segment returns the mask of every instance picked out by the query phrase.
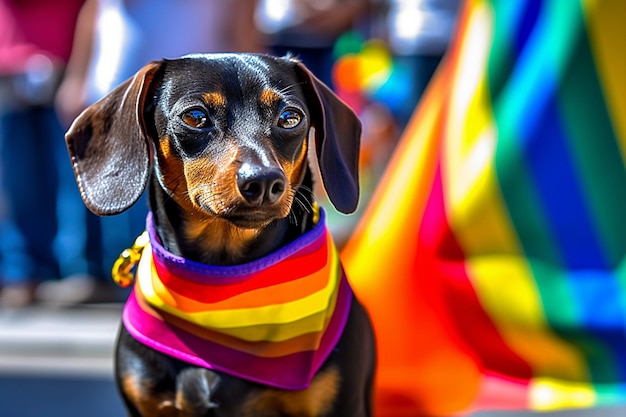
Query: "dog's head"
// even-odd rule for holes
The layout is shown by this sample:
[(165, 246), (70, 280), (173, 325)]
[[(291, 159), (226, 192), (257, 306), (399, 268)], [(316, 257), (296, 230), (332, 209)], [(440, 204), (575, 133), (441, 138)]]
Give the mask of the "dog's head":
[(355, 210), (358, 202), (358, 162), (361, 125), (354, 112), (297, 60), (252, 54), (208, 54), (150, 63), (104, 98), (88, 108), (75, 120), (65, 137), (83, 200), (90, 210), (99, 215), (118, 214), (133, 205), (143, 192), (153, 165), (159, 183), (166, 193), (185, 210), (225, 219), (241, 227), (254, 227), (288, 215), (298, 187), (306, 170), (309, 129), (314, 126), (318, 162), (324, 186), (333, 205), (341, 212), (349, 213)]

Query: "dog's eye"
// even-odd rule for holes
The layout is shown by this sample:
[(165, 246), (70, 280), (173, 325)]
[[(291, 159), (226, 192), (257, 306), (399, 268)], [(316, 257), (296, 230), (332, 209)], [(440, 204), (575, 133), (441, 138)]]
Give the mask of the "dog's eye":
[(182, 121), (187, 125), (194, 128), (201, 128), (209, 126), (209, 119), (207, 113), (203, 110), (198, 108), (194, 108), (185, 112), (181, 115)]
[(285, 109), (280, 115), (278, 119), (278, 126), (285, 129), (291, 129), (297, 127), (300, 123), (302, 119), (302, 115), (297, 111), (293, 109)]

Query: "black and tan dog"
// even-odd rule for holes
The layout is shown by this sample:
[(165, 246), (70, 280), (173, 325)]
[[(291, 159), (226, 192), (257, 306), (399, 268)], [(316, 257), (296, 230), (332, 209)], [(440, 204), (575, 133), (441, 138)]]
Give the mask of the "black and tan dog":
[[(314, 126), (317, 157), (324, 186), (333, 205), (345, 214), (355, 210), (358, 200), (358, 165), (360, 124), (354, 113), (296, 59), (250, 54), (196, 55), (150, 63), (129, 80), (78, 116), (65, 137), (82, 196), (88, 208), (98, 215), (116, 215), (134, 204), (147, 186), (155, 232), (163, 247), (173, 254), (199, 263), (224, 266), (243, 264), (267, 256), (310, 230), (315, 224), (312, 173), (308, 164), (309, 130)], [(196, 366), (157, 351), (139, 342), (122, 326), (117, 345), (116, 362), (117, 383), (131, 416), (371, 416), (371, 387), (374, 369), (374, 342), (368, 318), (362, 306), (352, 298), (342, 335), (306, 389), (293, 390), (276, 388)]]

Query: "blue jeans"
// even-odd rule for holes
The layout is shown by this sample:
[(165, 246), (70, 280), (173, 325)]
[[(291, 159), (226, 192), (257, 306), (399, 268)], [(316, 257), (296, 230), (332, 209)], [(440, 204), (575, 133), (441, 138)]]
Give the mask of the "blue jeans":
[(88, 273), (93, 269), (101, 267), (100, 239), (93, 236), (89, 229), (98, 225), (98, 219), (87, 211), (80, 198), (63, 137), (64, 131), (52, 107), (33, 106), (7, 110), (0, 112), (0, 277), (4, 284), (42, 280), (79, 273)]
[(0, 179), (2, 186), (2, 215), (0, 219), (0, 276), (8, 283), (30, 279), (45, 279), (58, 275), (58, 269), (53, 250), (53, 243), (57, 232), (56, 211), (56, 196), (58, 187), (57, 160), (54, 144), (62, 139), (62, 130), (51, 108), (43, 107), (30, 107), (2, 112), (0, 116)]

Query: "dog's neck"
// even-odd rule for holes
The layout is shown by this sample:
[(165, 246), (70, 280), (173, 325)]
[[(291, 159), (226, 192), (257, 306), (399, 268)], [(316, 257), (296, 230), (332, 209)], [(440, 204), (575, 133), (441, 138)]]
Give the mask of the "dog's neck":
[(150, 204), (157, 233), (164, 247), (173, 254), (204, 264), (226, 266), (246, 263), (268, 255), (308, 230), (312, 225), (312, 216), (311, 207), (313, 202), (312, 187), (311, 175), (308, 169), (300, 192), (300, 204), (295, 203), (288, 217), (274, 221), (259, 230), (240, 228), (223, 219), (209, 217), (199, 212), (186, 212), (163, 191), (157, 180), (152, 178), (150, 188)]

